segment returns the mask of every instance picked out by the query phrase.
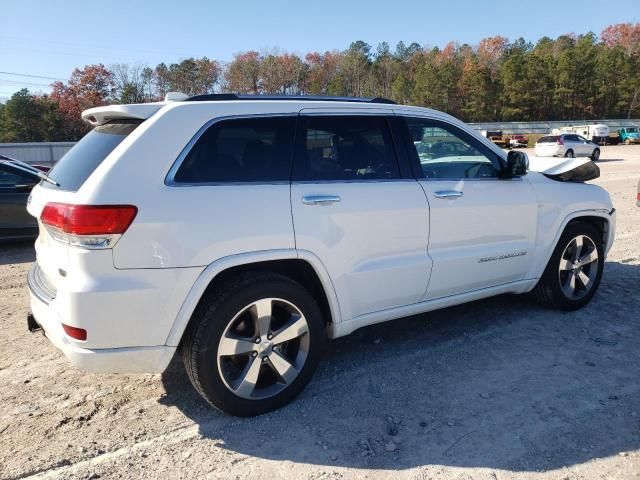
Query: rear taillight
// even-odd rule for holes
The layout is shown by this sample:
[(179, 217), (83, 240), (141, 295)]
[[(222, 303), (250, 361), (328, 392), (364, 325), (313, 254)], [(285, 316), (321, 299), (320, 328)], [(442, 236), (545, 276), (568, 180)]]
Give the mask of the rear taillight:
[(72, 245), (90, 248), (110, 248), (128, 228), (137, 214), (137, 207), (129, 205), (77, 205), (58, 203), (47, 203), (41, 214), (40, 219), (54, 239)]
[(559, 137), (557, 141), (557, 144), (560, 145), (564, 145), (564, 141), (562, 137)]

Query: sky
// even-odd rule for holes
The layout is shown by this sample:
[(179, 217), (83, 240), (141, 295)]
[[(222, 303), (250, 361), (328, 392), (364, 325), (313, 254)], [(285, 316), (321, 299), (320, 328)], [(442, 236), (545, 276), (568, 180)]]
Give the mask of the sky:
[(556, 37), (564, 33), (598, 33), (611, 23), (640, 22), (640, 0), (534, 0), (526, 3), (506, 0), (395, 0), (389, 1), (371, 0), (261, 1), (135, 0), (82, 1), (70, 0), (0, 0), (0, 98), (5, 98), (21, 88), (46, 92), (51, 81), (67, 79), (74, 68), (88, 64), (141, 63), (152, 67), (161, 62), (172, 63), (191, 56), (230, 61), (235, 53), (248, 50), (289, 52), (303, 55), (310, 51), (343, 50), (354, 40), (363, 40), (374, 47), (380, 42), (387, 41), (393, 49), (398, 41), (417, 42), (424, 46), (443, 46), (451, 40), (472, 45), (489, 36), (502, 35), (512, 40), (519, 37), (534, 42), (543, 36)]

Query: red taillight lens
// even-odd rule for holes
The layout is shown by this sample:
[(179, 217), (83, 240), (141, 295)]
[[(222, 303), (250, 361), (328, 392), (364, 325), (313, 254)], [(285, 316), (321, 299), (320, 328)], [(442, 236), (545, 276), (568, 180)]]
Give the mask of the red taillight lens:
[(562, 137), (559, 137), (557, 141), (557, 144), (560, 145), (564, 145), (564, 141)]
[(62, 323), (63, 330), (68, 336), (77, 340), (85, 341), (87, 338), (87, 330), (63, 324)]
[(137, 213), (137, 207), (130, 205), (75, 205), (56, 203), (48, 203), (44, 208), (40, 217), (43, 224), (51, 226), (73, 235), (103, 235), (122, 234), (127, 230)]

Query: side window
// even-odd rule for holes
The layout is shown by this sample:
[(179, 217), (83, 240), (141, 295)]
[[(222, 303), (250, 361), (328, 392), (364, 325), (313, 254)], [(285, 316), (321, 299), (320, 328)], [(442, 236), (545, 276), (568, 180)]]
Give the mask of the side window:
[(0, 169), (0, 188), (12, 188), (18, 185), (32, 185), (38, 182), (33, 179), (26, 177), (28, 176), (23, 176), (9, 172)]
[(390, 179), (399, 178), (399, 168), (390, 132), (385, 117), (381, 116), (302, 116), (301, 121), (301, 135), (299, 145), (299, 155), (304, 163), (304, 180), (353, 180)]
[(578, 141), (587, 143), (587, 139), (579, 135), (577, 137)]
[(412, 140), (412, 151), (417, 155), (424, 178), (431, 179), (491, 178), (497, 177), (499, 172), (494, 161), (490, 158), (491, 152), (487, 152), (466, 133), (446, 124), (425, 119), (413, 118), (405, 118)]
[(280, 181), (288, 181), (290, 177), (291, 165), (293, 154), (296, 117), (291, 116), (281, 117), (262, 117), (222, 120), (211, 125), (199, 138), (183, 160), (173, 179), (177, 183), (261, 182)]

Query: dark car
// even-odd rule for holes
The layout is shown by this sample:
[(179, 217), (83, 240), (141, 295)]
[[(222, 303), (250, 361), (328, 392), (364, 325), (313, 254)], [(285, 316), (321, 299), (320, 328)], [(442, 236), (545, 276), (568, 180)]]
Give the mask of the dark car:
[(32, 189), (41, 179), (36, 170), (31, 171), (31, 167), (4, 156), (0, 156), (0, 240), (32, 238), (38, 235), (38, 221), (28, 213), (26, 207), (28, 198)]

